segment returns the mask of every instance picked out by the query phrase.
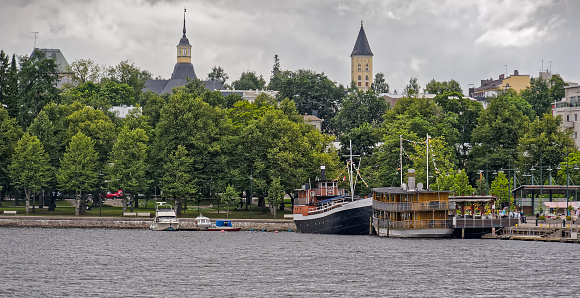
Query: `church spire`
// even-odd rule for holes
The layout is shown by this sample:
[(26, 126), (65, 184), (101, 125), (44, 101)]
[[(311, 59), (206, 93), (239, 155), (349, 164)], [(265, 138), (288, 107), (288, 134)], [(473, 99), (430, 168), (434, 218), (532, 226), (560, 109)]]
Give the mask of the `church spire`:
[(373, 56), (373, 54), (370, 48), (364, 29), (363, 25), (363, 21), (361, 19), (361, 25), (357, 39), (353, 50), (351, 54), (351, 57), (356, 55), (369, 56)]
[(183, 35), (178, 45), (177, 46), (177, 62), (180, 63), (191, 63), (191, 46), (188, 39), (187, 39), (186, 35), (185, 16), (186, 10), (184, 7), (184, 16), (183, 31)]
[(184, 16), (183, 31), (183, 35), (184, 39), (186, 37), (186, 33), (185, 20), (185, 16), (186, 8), (184, 8)]

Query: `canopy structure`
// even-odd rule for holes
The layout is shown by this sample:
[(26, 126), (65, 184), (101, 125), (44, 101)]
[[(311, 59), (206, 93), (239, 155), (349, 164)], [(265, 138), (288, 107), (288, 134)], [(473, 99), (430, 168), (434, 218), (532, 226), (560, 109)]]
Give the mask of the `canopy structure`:
[(564, 198), (558, 198), (565, 201), (561, 202), (556, 203), (562, 203), (565, 209), (567, 204), (571, 204), (576, 202), (570, 202), (570, 199), (565, 196), (573, 197), (575, 201), (577, 197), (577, 192), (580, 188), (580, 186), (576, 185), (522, 185), (512, 190), (515, 198), (518, 194), (520, 198), (531, 195), (531, 209), (529, 210), (530, 214), (535, 212), (535, 205), (537, 196), (549, 195), (549, 203), (553, 203), (554, 200), (553, 195), (564, 195)]
[(576, 201), (572, 202), (545, 202), (543, 203), (547, 208), (558, 209), (556, 208), (565, 209), (569, 206), (571, 206), (575, 209), (579, 209), (577, 208), (580, 207), (580, 202)]

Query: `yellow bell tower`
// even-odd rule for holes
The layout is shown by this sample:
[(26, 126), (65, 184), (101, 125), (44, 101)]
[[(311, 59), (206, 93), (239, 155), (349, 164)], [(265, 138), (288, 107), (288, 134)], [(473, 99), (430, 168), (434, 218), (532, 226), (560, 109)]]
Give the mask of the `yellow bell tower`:
[(363, 22), (361, 20), (361, 26), (354, 48), (351, 54), (351, 81), (354, 82), (358, 89), (364, 91), (369, 90), (372, 84), (373, 76), (373, 54), (370, 48), (363, 26)]
[(185, 8), (184, 10), (184, 17), (183, 34), (182, 38), (181, 38), (179, 43), (177, 46), (177, 63), (191, 63), (191, 46), (187, 37), (186, 38), (185, 16)]

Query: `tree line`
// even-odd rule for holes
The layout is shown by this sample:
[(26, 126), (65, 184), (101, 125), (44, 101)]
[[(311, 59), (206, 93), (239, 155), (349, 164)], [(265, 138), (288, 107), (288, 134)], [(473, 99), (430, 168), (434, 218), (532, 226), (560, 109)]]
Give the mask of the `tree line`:
[[(46, 196), (58, 192), (73, 194), (77, 201), (77, 215), (88, 197), (97, 198), (103, 191), (122, 189), (132, 209), (139, 194), (152, 197), (159, 193), (166, 199), (173, 199), (180, 213), (188, 200), (212, 199), (229, 205), (238, 203), (242, 194), (258, 196), (261, 202), (268, 201), (274, 212), (282, 202), (283, 193), (294, 196), (294, 190), (318, 176), (319, 166), (325, 163), (329, 177), (337, 177), (344, 169), (343, 161), (351, 139), (354, 152), (361, 155), (360, 170), (370, 187), (400, 185), (400, 172), (415, 167), (418, 181), (429, 181), (430, 188), (452, 190), (460, 194), (500, 192), (501, 181), (491, 185), (485, 179), (494, 171), (518, 168), (517, 179), (522, 182), (530, 168), (563, 165), (568, 155), (572, 165), (579, 157), (569, 131), (561, 127), (562, 118), (550, 115), (550, 103), (556, 98), (563, 97), (563, 81), (556, 76), (552, 80), (532, 79), (530, 87), (519, 93), (512, 90), (503, 91), (496, 97), (488, 99), (486, 108), (479, 102), (465, 98), (457, 81), (429, 82), (423, 90), (437, 95), (433, 98), (423, 96), (416, 78), (411, 78), (402, 98), (391, 108), (379, 94), (390, 91), (383, 74), (377, 73), (371, 89), (365, 92), (338, 84), (324, 74), (308, 70), (283, 70), (276, 55), (268, 85), (264, 78), (251, 71), (244, 72), (231, 86), (237, 89), (267, 89), (279, 91), (276, 97), (261, 95), (251, 103), (234, 94), (226, 96), (207, 90), (198, 79), (163, 95), (140, 91), (151, 74), (125, 61), (113, 67), (98, 66), (89, 59), (72, 62), (73, 82), (61, 88), (55, 88), (58, 77), (54, 61), (38, 55), (10, 59), (2, 50), (0, 58), (0, 181), (2, 198), (24, 196), (28, 206), (33, 194)], [(324, 120), (322, 133), (303, 121), (303, 115), (314, 113)], [(137, 107), (123, 120), (110, 111), (110, 106), (133, 105)], [(227, 84), (228, 75), (217, 65), (207, 77)], [(367, 194), (371, 189), (358, 187), (360, 194)], [(340, 149), (334, 149), (333, 140), (341, 143)], [(562, 181), (564, 169), (555, 176)], [(428, 162), (431, 170), (428, 177), (425, 170)], [(580, 178), (580, 173), (571, 173), (573, 179)], [(45, 199), (51, 209), (55, 202)], [(431, 154), (425, 154), (428, 141)], [(495, 179), (509, 179), (504, 174)]]

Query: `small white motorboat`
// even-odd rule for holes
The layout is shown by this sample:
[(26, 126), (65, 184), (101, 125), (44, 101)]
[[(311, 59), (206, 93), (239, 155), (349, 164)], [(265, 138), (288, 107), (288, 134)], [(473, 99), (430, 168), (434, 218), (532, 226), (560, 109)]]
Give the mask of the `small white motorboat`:
[(211, 222), (209, 218), (204, 216), (200, 213), (200, 215), (199, 216), (195, 218), (194, 224), (195, 224), (197, 228), (207, 228), (211, 226)]
[(179, 221), (176, 214), (171, 205), (166, 204), (166, 202), (156, 202), (156, 212), (154, 220), (150, 227), (151, 230), (160, 231), (175, 231), (179, 229)]

